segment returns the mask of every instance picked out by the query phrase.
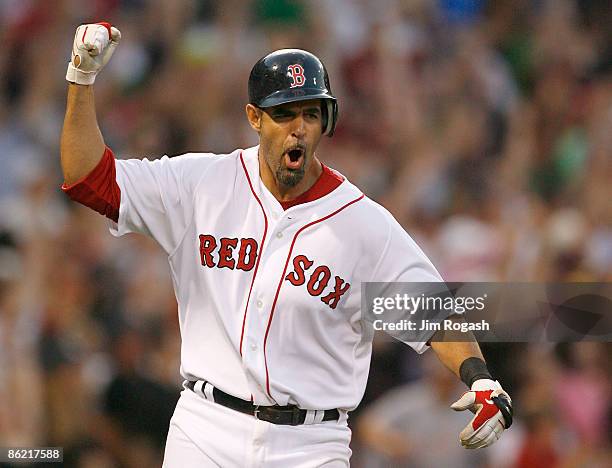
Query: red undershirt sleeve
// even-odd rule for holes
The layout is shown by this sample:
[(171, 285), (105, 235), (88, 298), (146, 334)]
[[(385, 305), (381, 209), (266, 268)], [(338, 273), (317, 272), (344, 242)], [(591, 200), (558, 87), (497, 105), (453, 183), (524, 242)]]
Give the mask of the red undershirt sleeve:
[(103, 155), (97, 166), (86, 176), (82, 179), (68, 186), (64, 184), (60, 187), (71, 199), (84, 205), (94, 210), (112, 220), (118, 223), (121, 192), (116, 180), (116, 175), (115, 158), (111, 149), (106, 147)]

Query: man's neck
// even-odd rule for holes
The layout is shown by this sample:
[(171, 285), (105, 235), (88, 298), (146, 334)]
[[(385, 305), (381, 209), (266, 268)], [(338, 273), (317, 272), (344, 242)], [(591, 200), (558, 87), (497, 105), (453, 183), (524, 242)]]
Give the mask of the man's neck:
[(258, 156), (260, 177), (266, 187), (279, 202), (283, 202), (293, 200), (304, 193), (311, 188), (321, 175), (322, 171), (322, 163), (313, 155), (313, 159), (307, 167), (303, 178), (297, 185), (290, 187), (279, 184), (275, 176), (270, 169), (264, 158)]

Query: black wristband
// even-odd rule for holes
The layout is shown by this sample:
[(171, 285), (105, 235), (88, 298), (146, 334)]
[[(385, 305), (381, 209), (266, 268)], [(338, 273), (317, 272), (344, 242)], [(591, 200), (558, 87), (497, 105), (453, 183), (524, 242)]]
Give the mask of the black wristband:
[(485, 362), (481, 359), (477, 357), (469, 357), (461, 363), (459, 372), (461, 380), (471, 389), (473, 382), (479, 379), (492, 379)]

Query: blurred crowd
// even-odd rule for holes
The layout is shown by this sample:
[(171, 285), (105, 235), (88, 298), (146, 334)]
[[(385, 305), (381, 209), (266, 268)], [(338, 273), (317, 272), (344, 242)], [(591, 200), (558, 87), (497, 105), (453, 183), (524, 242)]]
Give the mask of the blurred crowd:
[[(77, 25), (106, 19), (122, 30), (122, 42), (95, 85), (98, 118), (106, 141), (118, 157), (157, 157), (198, 151), (225, 152), (257, 143), (244, 115), (248, 72), (257, 59), (275, 48), (300, 47), (318, 54), (327, 66), (334, 94), (339, 98), (340, 118), (336, 136), (321, 142), (319, 157), (388, 208), (424, 249), (447, 281), (610, 282), (612, 275), (612, 7), (608, 0), (172, 0), (0, 0), (0, 423), (0, 446), (64, 446), (66, 466), (89, 468), (159, 466), (168, 423), (180, 390), (179, 359), (180, 343), (175, 300), (166, 259), (155, 243), (138, 235), (114, 240), (101, 216), (69, 201), (60, 190), (59, 139), (66, 99), (65, 71)], [(517, 410), (515, 426), (493, 448), (473, 453), (459, 447), (458, 434), (469, 418), (448, 408), (463, 386), (427, 354), (419, 357), (400, 343), (376, 339), (370, 380), (363, 403), (351, 418), (354, 467), (400, 466), (419, 467), (609, 467), (612, 458), (611, 349), (610, 343), (488, 344), (482, 346), (493, 373), (513, 396)]]

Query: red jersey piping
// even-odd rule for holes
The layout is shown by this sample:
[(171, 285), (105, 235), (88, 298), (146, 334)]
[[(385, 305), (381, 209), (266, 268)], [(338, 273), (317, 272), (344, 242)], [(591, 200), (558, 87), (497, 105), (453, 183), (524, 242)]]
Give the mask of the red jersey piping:
[(290, 248), (283, 271), (277, 289), (270, 314), (264, 338), (264, 359), (266, 374), (266, 390), (271, 399), (273, 399), (270, 390), (269, 372), (268, 369), (266, 355), (266, 349), (267, 339), (272, 321), (276, 305), (282, 284), (283, 284), (288, 264), (297, 238), (299, 234), (309, 227), (332, 217), (351, 205), (363, 199), (365, 195), (361, 194), (359, 197), (347, 203), (335, 211), (317, 220), (313, 221), (299, 229), (294, 236)]
[(267, 217), (265, 211), (261, 202), (254, 190), (247, 170), (244, 161), (242, 152), (241, 151), (240, 156), (241, 163), (247, 179), (249, 186), (254, 197), (260, 206), (264, 219), (264, 231), (259, 250), (251, 283), (244, 312), (240, 340), (240, 354), (242, 358), (243, 341), (247, 314), (251, 293), (257, 273), (267, 233), (268, 225)]

